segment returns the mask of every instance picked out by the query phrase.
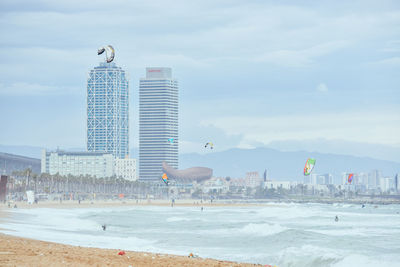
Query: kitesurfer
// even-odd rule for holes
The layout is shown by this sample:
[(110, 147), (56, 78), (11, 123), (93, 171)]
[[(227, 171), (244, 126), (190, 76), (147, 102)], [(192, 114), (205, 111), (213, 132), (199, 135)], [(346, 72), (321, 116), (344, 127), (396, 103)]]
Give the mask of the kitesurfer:
[(336, 214), (335, 221), (336, 222), (340, 221), (339, 220), (338, 216)]

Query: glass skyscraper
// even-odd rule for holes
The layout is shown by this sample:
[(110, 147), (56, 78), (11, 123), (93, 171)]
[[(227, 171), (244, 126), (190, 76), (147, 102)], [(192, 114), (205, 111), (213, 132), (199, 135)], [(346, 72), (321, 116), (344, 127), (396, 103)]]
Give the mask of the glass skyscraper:
[(139, 179), (145, 181), (156, 181), (161, 179), (162, 173), (162, 162), (164, 161), (174, 168), (178, 168), (178, 146), (179, 142), (178, 129), (178, 82), (172, 78), (171, 72), (171, 68), (146, 68), (146, 78), (140, 79), (139, 98)]
[(87, 84), (87, 150), (91, 152), (105, 152), (110, 153), (116, 158), (125, 158), (129, 153), (129, 84), (126, 72), (112, 63), (103, 62), (89, 72)]

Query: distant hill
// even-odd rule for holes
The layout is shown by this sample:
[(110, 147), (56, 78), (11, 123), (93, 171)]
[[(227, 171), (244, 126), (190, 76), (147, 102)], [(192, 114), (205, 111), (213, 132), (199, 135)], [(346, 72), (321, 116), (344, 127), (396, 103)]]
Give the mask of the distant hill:
[(273, 179), (298, 181), (303, 179), (303, 170), (305, 162), (309, 157), (313, 157), (317, 159), (314, 173), (320, 174), (329, 173), (333, 174), (337, 182), (340, 178), (342, 172), (368, 172), (375, 169), (380, 170), (384, 176), (393, 176), (400, 171), (400, 163), (364, 157), (322, 153), (314, 153), (302, 151), (292, 152), (284, 152), (268, 148), (242, 149), (235, 148), (220, 152), (212, 152), (202, 155), (194, 153), (180, 155), (180, 168), (183, 169), (195, 166), (202, 166), (214, 169), (214, 176), (227, 177), (244, 177), (246, 172), (251, 171), (259, 171), (261, 176), (266, 168), (269, 173), (269, 178)]
[(40, 173), (41, 165), (40, 167), (41, 161), (38, 159), (16, 155), (0, 152), (0, 173), (3, 174), (10, 174), (14, 171), (18, 171), (23, 170), (28, 168), (32, 168), (33, 172), (38, 174)]
[(22, 155), (26, 157), (29, 157), (39, 159), (41, 158), (42, 147), (31, 146), (27, 146), (9, 145), (1, 145), (0, 143), (0, 152), (1, 152), (18, 155)]

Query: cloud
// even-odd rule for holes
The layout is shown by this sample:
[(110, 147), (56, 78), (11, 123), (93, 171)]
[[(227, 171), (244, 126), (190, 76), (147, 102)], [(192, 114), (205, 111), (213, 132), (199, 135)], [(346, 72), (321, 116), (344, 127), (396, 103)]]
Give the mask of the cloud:
[(319, 44), (308, 48), (303, 49), (291, 50), (279, 50), (271, 52), (266, 53), (256, 58), (255, 61), (267, 62), (275, 64), (280, 66), (293, 67), (306, 67), (314, 63), (317, 58), (326, 55), (350, 45), (351, 43), (347, 41), (337, 41), (333, 42)]
[(316, 89), (317, 91), (325, 93), (326, 92), (328, 92), (328, 88), (326, 84), (325, 83), (322, 83), (318, 84), (318, 85)]
[(400, 40), (390, 40), (392, 41), (388, 41), (384, 48), (380, 49), (380, 51), (390, 53), (396, 52), (400, 52)]
[(400, 129), (400, 114), (399, 109), (385, 112), (380, 111), (374, 112), (370, 111), (362, 112), (312, 113), (306, 115), (268, 116), (261, 117), (249, 116), (230, 116), (214, 118), (201, 121), (200, 125), (207, 127), (211, 126), (222, 130), (228, 135), (243, 135), (242, 144), (251, 144), (255, 142), (259, 142), (265, 144), (278, 140), (288, 140), (295, 139), (299, 140), (320, 138), (362, 142), (393, 145), (399, 143)]
[(400, 66), (400, 57), (390, 57), (392, 58), (388, 58), (377, 61), (372, 63), (373, 65), (378, 66)]
[(57, 94), (75, 94), (79, 92), (79, 88), (71, 87), (67, 87), (51, 86), (32, 83), (18, 82), (10, 85), (0, 84), (0, 95), (10, 95), (25, 96), (40, 95), (47, 96)]

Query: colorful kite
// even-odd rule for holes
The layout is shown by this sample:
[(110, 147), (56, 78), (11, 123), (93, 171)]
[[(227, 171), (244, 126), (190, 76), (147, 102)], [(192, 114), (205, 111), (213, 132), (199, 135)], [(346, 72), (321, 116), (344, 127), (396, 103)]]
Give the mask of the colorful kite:
[(168, 178), (165, 172), (164, 174), (163, 172), (162, 179), (167, 186), (169, 182), (168, 179)]
[(174, 142), (174, 138), (169, 138), (168, 141), (169, 143), (173, 144)]
[(306, 176), (310, 175), (315, 165), (316, 160), (312, 158), (309, 158), (306, 163), (304, 169), (304, 175)]
[(348, 176), (348, 182), (350, 185), (353, 179), (353, 173), (350, 173)]
[(115, 56), (115, 52), (114, 48), (110, 45), (108, 45), (106, 46), (100, 47), (98, 50), (98, 55), (102, 54), (102, 53), (106, 52), (106, 59), (107, 63), (108, 63), (112, 62)]

